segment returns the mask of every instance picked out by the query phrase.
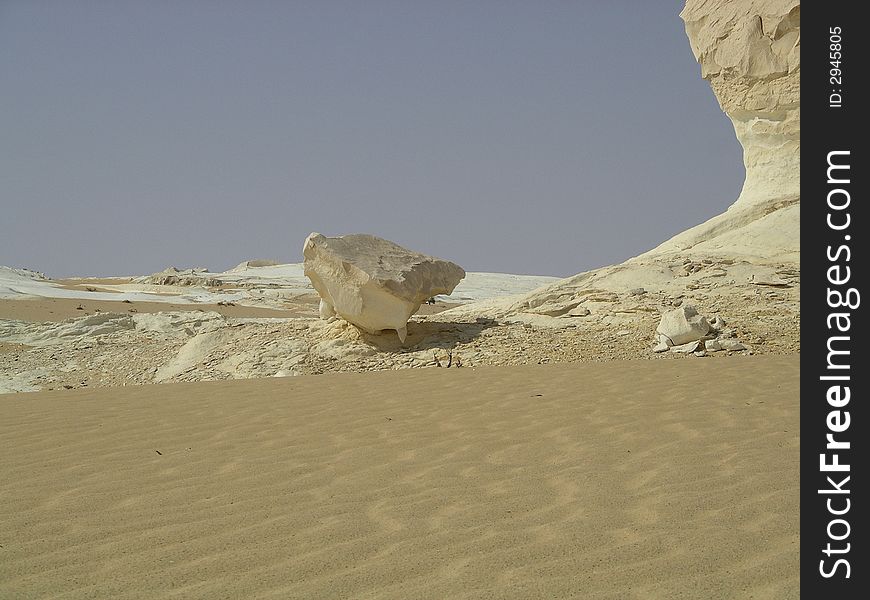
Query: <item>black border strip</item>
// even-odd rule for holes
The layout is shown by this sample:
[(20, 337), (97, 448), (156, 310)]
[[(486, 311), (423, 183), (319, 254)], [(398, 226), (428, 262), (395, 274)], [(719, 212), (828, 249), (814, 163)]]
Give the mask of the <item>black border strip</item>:
[(870, 540), (864, 524), (868, 498), (857, 489), (868, 489), (867, 468), (858, 455), (866, 455), (868, 380), (867, 352), (860, 352), (868, 341), (864, 302), (870, 302), (870, 296), (862, 298), (869, 269), (865, 238), (870, 229), (866, 205), (867, 154), (859, 135), (862, 113), (870, 108), (860, 88), (865, 87), (867, 34), (857, 11), (863, 2), (809, 2), (803, 11), (801, 96), (802, 112), (801, 247), (802, 251), (801, 448), (801, 587), (804, 597), (846, 599), (867, 597), (870, 563), (866, 547)]

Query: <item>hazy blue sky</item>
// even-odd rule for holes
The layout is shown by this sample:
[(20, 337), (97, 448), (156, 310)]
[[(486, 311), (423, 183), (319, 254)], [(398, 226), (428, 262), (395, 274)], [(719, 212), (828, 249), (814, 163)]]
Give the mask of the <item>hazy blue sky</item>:
[(414, 249), (454, 260), (469, 270), (565, 275), (624, 260), (723, 210), (737, 197), (744, 175), (740, 147), (691, 54), (676, 0), (521, 1), (144, 1), (0, 0), (0, 264), (33, 268), (53, 275), (149, 273), (173, 264), (222, 270), (250, 257), (299, 262), (303, 240), (313, 229), (327, 235), (361, 232), (382, 236)]

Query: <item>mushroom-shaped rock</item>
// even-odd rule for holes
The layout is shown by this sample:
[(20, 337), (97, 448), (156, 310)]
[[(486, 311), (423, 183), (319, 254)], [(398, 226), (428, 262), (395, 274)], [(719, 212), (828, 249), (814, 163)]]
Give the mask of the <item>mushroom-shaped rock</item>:
[(438, 294), (450, 294), (465, 275), (465, 271), (454, 263), (408, 250), (390, 241), (367, 234), (355, 234), (338, 237), (328, 237), (312, 232), (305, 241), (303, 249), (304, 272), (320, 296), (320, 316), (325, 319), (337, 315), (365, 331), (375, 333), (387, 329), (395, 329), (403, 343), (407, 334), (407, 320), (418, 310), (422, 303)]

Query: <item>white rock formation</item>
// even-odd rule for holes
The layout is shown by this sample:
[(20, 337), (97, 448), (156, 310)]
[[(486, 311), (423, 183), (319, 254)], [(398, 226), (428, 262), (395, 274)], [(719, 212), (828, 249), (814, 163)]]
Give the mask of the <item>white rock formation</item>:
[(681, 14), (693, 53), (700, 64), (702, 76), (709, 81), (722, 109), (733, 123), (737, 137), (743, 147), (746, 176), (740, 196), (726, 212), (678, 235), (643, 256), (691, 250), (710, 254), (799, 261), (800, 135), (800, 0), (688, 0)]
[(744, 160), (747, 172), (743, 190), (737, 202), (745, 204), (781, 197), (793, 197), (799, 195), (800, 106), (800, 0), (755, 0), (736, 2), (717, 2), (690, 0), (682, 13), (692, 50), (701, 67), (703, 77), (708, 80), (723, 110), (733, 122), (737, 136), (744, 149)]
[(659, 325), (656, 331), (660, 341), (669, 346), (678, 346), (698, 341), (710, 331), (710, 325), (705, 317), (699, 314), (694, 306), (684, 305), (663, 314)]
[[(483, 317), (523, 321), (538, 326), (589, 327), (596, 323), (624, 323), (629, 314), (641, 318), (648, 312), (689, 300), (703, 308), (713, 305), (730, 318), (746, 313), (749, 304), (757, 312), (765, 302), (776, 304), (775, 314), (790, 326), (799, 315), (800, 127), (800, 9), (798, 0), (688, 0), (682, 14), (692, 49), (724, 112), (731, 120), (744, 151), (746, 176), (741, 195), (725, 212), (674, 237), (651, 250), (621, 264), (595, 269), (551, 284), (521, 296), (468, 305), (442, 313), (443, 318)], [(665, 352), (663, 344), (654, 349)], [(644, 294), (635, 293), (642, 286)]]
[(156, 383), (164, 382), (197, 365), (213, 350), (226, 342), (227, 331), (216, 330), (198, 334), (193, 337), (181, 347), (177, 355), (158, 369), (154, 377)]
[(714, 339), (705, 341), (705, 350), (709, 352), (721, 351), (724, 350), (723, 346), (719, 340)]
[(727, 338), (725, 339), (717, 340), (719, 346), (722, 350), (735, 351), (739, 351), (746, 350), (746, 348), (743, 344), (736, 340)]
[(217, 330), (226, 326), (226, 320), (219, 313), (212, 311), (184, 311), (130, 314), (107, 312), (73, 318), (58, 322), (33, 322), (0, 319), (0, 340), (10, 343), (18, 343), (36, 347), (83, 343), (94, 343), (98, 337), (127, 332), (138, 332), (148, 336), (155, 334), (186, 337)]
[(0, 340), (11, 343), (19, 343), (31, 346), (41, 346), (56, 345), (84, 340), (91, 340), (95, 337), (134, 329), (135, 323), (132, 316), (123, 314), (105, 313), (98, 313), (93, 315), (57, 322), (35, 322), (4, 320), (0, 319)]
[(423, 302), (436, 295), (450, 294), (465, 274), (464, 270), (454, 263), (408, 250), (394, 243), (371, 235), (357, 234), (331, 238), (313, 232), (305, 241), (303, 249), (304, 261), (304, 272), (321, 298), (320, 315), (325, 319), (337, 315), (367, 332), (376, 333), (382, 330), (395, 329), (403, 343), (407, 334), (407, 321), (419, 308)]
[(221, 285), (223, 282), (212, 274), (205, 268), (201, 268), (179, 269), (173, 266), (171, 266), (162, 271), (148, 276), (137, 277), (133, 279), (133, 283), (139, 283), (159, 285), (200, 286), (204, 286), (208, 287)]

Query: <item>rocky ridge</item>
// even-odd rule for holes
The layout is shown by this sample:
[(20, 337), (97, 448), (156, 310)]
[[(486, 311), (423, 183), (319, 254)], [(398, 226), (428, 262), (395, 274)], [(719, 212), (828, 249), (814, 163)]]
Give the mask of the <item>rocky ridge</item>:
[(544, 326), (519, 319), (460, 318), (445, 317), (446, 312), (411, 317), (404, 347), (394, 335), (369, 335), (343, 321), (324, 322), (315, 316), (284, 319), (230, 319), (213, 312), (194, 311), (133, 314), (97, 313), (58, 323), (0, 322), (0, 393), (37, 390), (319, 374), (337, 372), (447, 367), (470, 368), (499, 365), (694, 357), (695, 353), (653, 352), (661, 316), (660, 307), (704, 302), (704, 314), (728, 324), (720, 336), (743, 345), (707, 355), (752, 354), (788, 354), (799, 352), (799, 315), (772, 309), (773, 293), (783, 301), (795, 288), (751, 289), (748, 283), (738, 303), (692, 291), (678, 298), (655, 292), (602, 295), (588, 300), (601, 318), (582, 321), (582, 317), (554, 318)]

